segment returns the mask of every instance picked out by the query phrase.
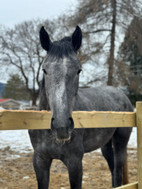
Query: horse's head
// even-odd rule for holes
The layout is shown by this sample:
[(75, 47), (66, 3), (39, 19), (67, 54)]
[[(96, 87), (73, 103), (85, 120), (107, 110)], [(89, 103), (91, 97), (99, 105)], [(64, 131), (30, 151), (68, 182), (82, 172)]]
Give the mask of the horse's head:
[(79, 74), (81, 70), (81, 66), (79, 61), (77, 57), (77, 52), (81, 45), (82, 38), (82, 34), (81, 30), (77, 25), (76, 29), (72, 35), (72, 37), (66, 37), (59, 41), (51, 42), (48, 34), (42, 26), (40, 33), (40, 39), (41, 45), (47, 52), (47, 57), (46, 57), (42, 67), (44, 74), (46, 97), (49, 103), (50, 108), (52, 113), (51, 126), (52, 131), (55, 133), (58, 140), (65, 141), (70, 139), (72, 131), (74, 127), (74, 123), (72, 117), (72, 112), (74, 105), (75, 98), (77, 94), (78, 88), (79, 78)]

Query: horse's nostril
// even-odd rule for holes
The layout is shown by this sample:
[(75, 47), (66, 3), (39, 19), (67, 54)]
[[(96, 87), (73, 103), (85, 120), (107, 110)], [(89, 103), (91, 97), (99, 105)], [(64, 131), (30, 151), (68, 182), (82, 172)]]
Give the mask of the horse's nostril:
[(73, 117), (69, 117), (70, 123), (69, 128), (72, 129), (74, 128), (74, 122), (72, 118)]
[(72, 123), (73, 121), (72, 117), (69, 117), (70, 122)]
[(51, 129), (54, 130), (55, 129), (54, 126), (54, 118), (52, 116), (51, 123)]

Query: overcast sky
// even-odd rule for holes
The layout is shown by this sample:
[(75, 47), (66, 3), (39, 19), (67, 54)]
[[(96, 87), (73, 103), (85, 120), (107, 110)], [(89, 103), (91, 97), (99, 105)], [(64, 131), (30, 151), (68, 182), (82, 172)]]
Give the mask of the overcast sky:
[(16, 0), (0, 0), (0, 24), (10, 27), (13, 27), (14, 25), (26, 20), (28, 20), (36, 18), (44, 18), (42, 19), (51, 18), (55, 18), (61, 14), (68, 11), (69, 9), (73, 7), (77, 4), (77, 0), (22, 0), (24, 1)]
[[(76, 6), (78, 1), (76, 0), (21, 0), (0, 0), (0, 25), (4, 25), (11, 28), (14, 27), (15, 24), (18, 24), (22, 22), (23, 21), (39, 18), (44, 19), (51, 19), (55, 18), (64, 13), (67, 12), (72, 9)], [(0, 71), (0, 82), (2, 82), (6, 83), (6, 80), (8, 79), (3, 78), (2, 72), (2, 68)], [(8, 75), (7, 77), (5, 73), (5, 77), (8, 78)]]

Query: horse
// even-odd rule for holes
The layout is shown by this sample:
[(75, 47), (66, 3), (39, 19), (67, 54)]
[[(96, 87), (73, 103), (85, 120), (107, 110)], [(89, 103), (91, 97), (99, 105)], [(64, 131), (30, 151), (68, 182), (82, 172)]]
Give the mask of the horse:
[(78, 129), (74, 128), (74, 122), (72, 116), (72, 111), (90, 111), (94, 110), (99, 111), (133, 111), (133, 107), (129, 100), (123, 92), (111, 86), (91, 88), (79, 88), (79, 75), (82, 69), (81, 64), (78, 58), (77, 53), (81, 46), (82, 42), (82, 32), (79, 26), (76, 27), (73, 33), (70, 37), (64, 37), (62, 40), (51, 42), (49, 35), (43, 26), (42, 26), (39, 32), (41, 47), (48, 52), (42, 65), (43, 75), (40, 90), (40, 98), (38, 110), (50, 110), (52, 115), (51, 122), (51, 129), (37, 130), (29, 130), (30, 139), (34, 150), (33, 160), (33, 164), (36, 175), (38, 185), (38, 189), (48, 189), (49, 185), (50, 167), (53, 159), (59, 159), (65, 164), (68, 170), (71, 189), (81, 189), (82, 185), (82, 174), (83, 176), (82, 159), (84, 154), (95, 150), (101, 148), (102, 153), (108, 164), (112, 177), (112, 186), (117, 187), (121, 185), (122, 181), (122, 175), (123, 167), (126, 156), (127, 145), (132, 129), (130, 128), (96, 128)]

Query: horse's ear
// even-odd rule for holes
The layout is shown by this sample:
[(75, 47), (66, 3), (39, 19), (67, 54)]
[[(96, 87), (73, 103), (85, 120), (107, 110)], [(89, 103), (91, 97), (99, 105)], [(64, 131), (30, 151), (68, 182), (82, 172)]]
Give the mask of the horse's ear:
[(46, 50), (47, 51), (49, 51), (52, 43), (51, 42), (48, 34), (44, 28), (43, 26), (42, 26), (39, 33), (40, 39), (40, 41), (42, 48)]
[(72, 44), (74, 48), (75, 52), (76, 51), (81, 47), (82, 39), (82, 32), (79, 26), (77, 26), (73, 34), (72, 35)]

